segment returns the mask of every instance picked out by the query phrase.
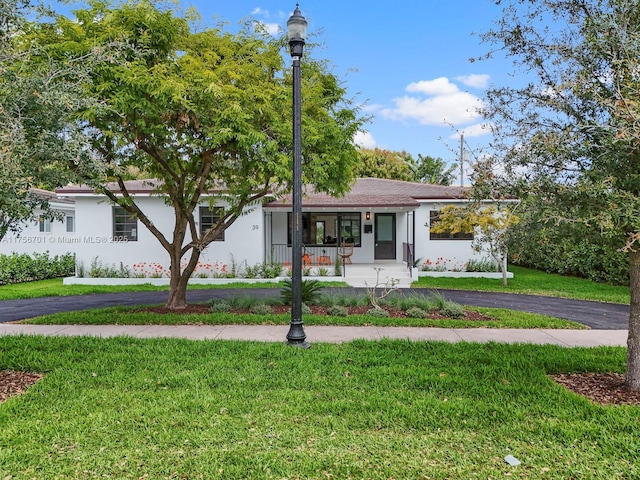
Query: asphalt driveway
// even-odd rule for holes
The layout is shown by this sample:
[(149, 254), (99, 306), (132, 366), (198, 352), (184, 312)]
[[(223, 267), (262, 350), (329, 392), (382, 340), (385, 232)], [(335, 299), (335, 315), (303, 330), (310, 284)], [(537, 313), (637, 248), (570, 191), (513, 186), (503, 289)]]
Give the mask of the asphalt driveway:
[[(446, 298), (463, 305), (501, 308), (541, 314), (573, 321), (586, 325), (592, 329), (607, 330), (623, 330), (628, 328), (629, 306), (618, 304), (526, 295), (489, 292), (446, 290), (437, 290)], [(73, 311), (114, 306), (127, 306), (163, 304), (168, 296), (166, 290), (156, 292), (137, 292), (58, 297), (49, 297), (21, 300), (0, 301), (0, 323), (15, 321), (58, 312)], [(205, 302), (214, 297), (224, 297), (250, 294), (261, 297), (279, 294), (277, 289), (256, 288), (258, 289), (235, 289), (189, 290), (187, 296), (188, 302), (193, 303)], [(325, 293), (349, 293), (353, 294), (364, 293), (365, 289), (332, 287), (325, 289)], [(418, 289), (402, 290), (403, 293), (429, 294), (432, 290)]]

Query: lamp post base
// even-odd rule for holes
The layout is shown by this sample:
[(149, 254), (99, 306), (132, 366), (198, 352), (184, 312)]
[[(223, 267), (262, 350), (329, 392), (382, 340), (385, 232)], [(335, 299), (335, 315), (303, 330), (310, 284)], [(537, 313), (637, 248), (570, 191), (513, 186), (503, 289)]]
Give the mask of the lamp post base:
[(290, 329), (286, 337), (287, 339), (287, 344), (290, 346), (298, 347), (307, 349), (310, 348), (310, 344), (306, 340), (306, 335), (303, 329), (303, 321), (293, 321), (290, 325)]

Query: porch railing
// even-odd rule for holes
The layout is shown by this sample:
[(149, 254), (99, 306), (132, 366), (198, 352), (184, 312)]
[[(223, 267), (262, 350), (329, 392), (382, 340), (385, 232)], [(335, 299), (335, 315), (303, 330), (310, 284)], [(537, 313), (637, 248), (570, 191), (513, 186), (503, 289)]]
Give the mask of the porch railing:
[(411, 272), (411, 270), (412, 269), (415, 259), (413, 248), (413, 244), (409, 243), (403, 242), (403, 261), (406, 262), (408, 268)]
[[(335, 265), (336, 259), (338, 255), (338, 247), (334, 246), (320, 245), (316, 246), (312, 245), (303, 245), (303, 265), (320, 265)], [(269, 260), (274, 263), (291, 264), (292, 259), (291, 246), (284, 244), (271, 244), (269, 255)]]

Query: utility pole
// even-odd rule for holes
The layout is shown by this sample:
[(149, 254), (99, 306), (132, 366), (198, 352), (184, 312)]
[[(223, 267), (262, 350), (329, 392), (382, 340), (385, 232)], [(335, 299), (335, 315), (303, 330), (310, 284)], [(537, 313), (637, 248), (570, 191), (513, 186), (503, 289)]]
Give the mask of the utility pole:
[(460, 159), (459, 157), (460, 165), (460, 186), (463, 187), (464, 185), (463, 177), (464, 175), (464, 133), (461, 133), (460, 146)]

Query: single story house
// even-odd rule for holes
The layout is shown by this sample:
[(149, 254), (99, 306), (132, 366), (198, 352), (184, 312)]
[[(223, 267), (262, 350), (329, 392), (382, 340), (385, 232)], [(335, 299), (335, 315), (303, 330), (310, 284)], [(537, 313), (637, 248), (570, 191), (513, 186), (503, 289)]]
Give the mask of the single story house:
[[(408, 263), (414, 258), (459, 269), (470, 259), (479, 255), (472, 250), (472, 235), (461, 234), (453, 235), (430, 232), (428, 225), (437, 219), (439, 210), (447, 205), (465, 202), (465, 188), (417, 183), (385, 179), (361, 178), (355, 181), (350, 191), (343, 197), (337, 198), (308, 190), (303, 198), (303, 241), (306, 261), (313, 265), (334, 265), (340, 245), (347, 244), (354, 246), (350, 261), (354, 264), (374, 264), (378, 262)], [(65, 213), (63, 222), (55, 221), (27, 225), (20, 236), (7, 236), (0, 244), (0, 253), (46, 251), (52, 254), (74, 252), (78, 264), (86, 270), (96, 261), (106, 265), (122, 265), (139, 275), (164, 274), (168, 268), (168, 256), (158, 241), (142, 223), (88, 187), (72, 185), (57, 189), (51, 205)], [(230, 270), (232, 264), (250, 266), (272, 261), (287, 264), (291, 259), (291, 196), (283, 198), (267, 198), (264, 202), (255, 204), (202, 253), (200, 268), (194, 273), (204, 276)], [(169, 235), (173, 228), (173, 212), (154, 191), (152, 183), (145, 181), (129, 181), (127, 186), (131, 195), (159, 229)], [(196, 212), (199, 228), (206, 229), (216, 219), (216, 208), (211, 209), (205, 196)]]

